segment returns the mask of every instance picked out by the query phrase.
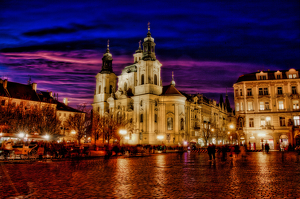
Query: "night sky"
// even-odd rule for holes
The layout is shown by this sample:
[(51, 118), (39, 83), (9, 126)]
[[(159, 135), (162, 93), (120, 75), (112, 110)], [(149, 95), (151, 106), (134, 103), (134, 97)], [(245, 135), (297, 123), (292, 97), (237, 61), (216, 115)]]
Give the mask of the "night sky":
[(52, 91), (59, 94), (60, 102), (64, 96), (69, 98), (70, 105), (74, 107), (81, 103), (92, 104), (95, 85), (95, 76), (101, 69), (102, 57), (105, 52), (108, 38), (110, 42), (110, 50), (113, 56), (113, 68), (116, 75), (120, 75), (123, 68), (133, 63), (133, 54), (138, 48), (138, 42), (147, 36), (147, 23), (151, 22), (151, 32), (156, 44), (156, 57), (162, 64), (162, 79), (164, 85), (170, 84), (173, 70), (177, 89), (189, 94), (201, 93), (218, 101), (221, 93), (225, 96), (226, 88), (233, 104), (233, 91), (232, 87), (240, 75), (261, 70), (284, 70), (292, 68), (299, 69), (300, 61), (300, 1), (252, 1), (248, 4), (243, 1), (175, 1), (92, 1), (86, 0), (78, 1), (48, 1), (34, 0), (20, 1), (8, 0), (0, 2), (0, 78), (9, 78), (7, 80), (26, 84), (30, 75), (32, 82), (38, 83), (38, 89)]

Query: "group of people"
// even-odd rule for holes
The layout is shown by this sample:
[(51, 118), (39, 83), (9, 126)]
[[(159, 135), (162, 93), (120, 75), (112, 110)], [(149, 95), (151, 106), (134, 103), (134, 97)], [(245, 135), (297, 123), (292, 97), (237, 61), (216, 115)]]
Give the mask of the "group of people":
[[(229, 151), (230, 155), (228, 156), (233, 157), (234, 154), (236, 158), (237, 157), (238, 157), (240, 153), (242, 157), (246, 157), (247, 147), (246, 145), (240, 145), (242, 146), (236, 145), (229, 146), (227, 145), (223, 145), (219, 147), (217, 147), (213, 144), (209, 144), (207, 148), (207, 152), (209, 156), (209, 158), (210, 162), (213, 158), (215, 161), (215, 154), (217, 149), (218, 154), (221, 155), (221, 160), (224, 161), (225, 161), (227, 157), (227, 154)], [(222, 156), (221, 154), (222, 152)]]

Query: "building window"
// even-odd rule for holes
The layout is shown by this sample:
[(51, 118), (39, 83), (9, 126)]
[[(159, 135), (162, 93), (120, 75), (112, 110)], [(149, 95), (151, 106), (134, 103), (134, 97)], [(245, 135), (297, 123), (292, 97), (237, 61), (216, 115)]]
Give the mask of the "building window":
[(99, 86), (98, 90), (99, 88), (98, 92), (100, 95), (101, 91), (101, 86)]
[(243, 106), (243, 102), (241, 102), (241, 111), (243, 111), (244, 107)]
[(258, 77), (260, 78), (258, 79), (262, 80), (266, 80), (266, 76), (264, 75), (262, 75)]
[(154, 78), (154, 84), (157, 85), (157, 75), (155, 73)]
[(264, 118), (261, 118), (261, 126), (264, 127), (265, 127), (266, 123)]
[(285, 123), (285, 117), (281, 117), (279, 118), (280, 122), (280, 126), (286, 126)]
[(265, 102), (265, 110), (270, 110), (269, 103), (270, 102)]
[(247, 105), (248, 107), (248, 111), (252, 111), (253, 109), (253, 102), (252, 101), (247, 103), (249, 104)]
[(240, 91), (240, 96), (243, 96), (243, 93), (241, 88)]
[(284, 106), (283, 101), (279, 101), (278, 104), (279, 110), (283, 110), (284, 108)]
[(144, 83), (144, 74), (142, 74), (141, 77), (141, 85), (145, 84)]
[(293, 108), (294, 110), (298, 110), (299, 108), (299, 101), (297, 100), (293, 100)]
[(247, 90), (247, 96), (252, 96), (252, 90), (253, 89), (249, 88)]
[(264, 95), (268, 95), (268, 88), (264, 88)]
[(5, 100), (2, 100), (1, 103), (2, 106), (6, 105), (5, 104)]
[(239, 103), (236, 103), (236, 111), (239, 111)]
[(296, 74), (289, 74), (289, 79), (296, 78)]
[(260, 109), (258, 110), (265, 110), (265, 107), (264, 102), (260, 102), (259, 105), (260, 103)]
[(299, 126), (300, 124), (300, 117), (299, 116), (295, 116), (293, 117), (294, 121), (294, 126)]
[(59, 113), (59, 116), (61, 116), (61, 113)]
[(296, 90), (296, 86), (292, 86), (292, 94), (297, 94)]
[(277, 79), (281, 79), (281, 75), (277, 75)]
[(114, 86), (110, 85), (110, 92), (108, 93), (113, 93), (113, 87)]
[(271, 124), (270, 121), (271, 123), (271, 118), (270, 117), (266, 117), (266, 125), (271, 125)]
[(153, 119), (155, 119), (155, 123), (157, 123), (157, 114), (155, 114), (155, 118)]
[(277, 87), (278, 96), (279, 95), (283, 94), (282, 93), (282, 87)]
[(167, 129), (169, 130), (173, 130), (173, 118), (171, 117), (170, 116), (167, 120)]
[(143, 114), (141, 114), (140, 117), (140, 121), (142, 124), (143, 120)]
[(235, 92), (235, 96), (238, 97), (238, 90), (236, 88)]
[(263, 95), (263, 88), (259, 88), (259, 95)]
[(249, 127), (254, 127), (254, 118), (249, 118)]

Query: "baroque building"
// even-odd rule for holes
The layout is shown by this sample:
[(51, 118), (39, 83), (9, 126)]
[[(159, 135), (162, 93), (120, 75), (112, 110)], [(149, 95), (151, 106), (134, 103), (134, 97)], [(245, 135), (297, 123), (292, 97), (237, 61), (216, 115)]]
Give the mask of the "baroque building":
[(300, 86), (299, 71), (294, 69), (289, 70), (273, 71), (260, 71), (253, 73), (242, 75), (233, 86), (234, 90), (234, 95), (235, 109), (237, 121), (237, 131), (239, 135), (239, 139), (243, 139), (250, 145), (251, 149), (261, 149), (265, 143), (269, 143), (270, 149), (280, 150), (290, 145), (300, 145), (300, 136), (299, 132), (300, 118), (299, 100)]
[[(43, 91), (37, 89), (37, 84), (29, 81), (28, 84), (23, 84), (9, 81), (5, 78), (4, 80), (0, 79), (0, 108), (8, 107), (12, 109), (17, 109), (21, 110), (25, 112), (30, 110), (37, 111), (43, 107), (47, 107), (54, 111), (57, 117), (61, 122), (60, 128), (55, 137), (63, 139), (72, 141), (76, 140), (72, 134), (70, 129), (65, 123), (69, 116), (78, 113), (85, 114), (69, 106), (68, 105), (68, 99), (66, 98), (62, 99), (64, 103), (58, 101), (58, 95), (53, 94), (53, 92)], [(9, 127), (7, 129), (4, 124), (0, 124), (0, 140), (13, 139), (19, 139), (19, 132), (12, 132)], [(46, 134), (39, 134), (35, 132), (23, 132), (26, 140), (38, 140), (45, 139), (44, 136)], [(0, 114), (0, 118), (4, 116)], [(51, 139), (54, 139), (53, 135)]]
[(119, 77), (114, 73), (112, 63), (113, 59), (108, 44), (106, 52), (103, 56), (101, 70), (96, 76), (96, 87), (94, 95), (93, 110), (103, 114), (107, 112), (115, 112), (122, 115), (133, 122), (134, 126), (134, 131), (129, 133), (127, 143), (130, 144), (147, 144), (154, 145), (158, 144), (173, 145), (186, 145), (189, 143), (204, 145), (209, 142), (222, 143), (227, 139), (228, 112), (224, 105), (217, 104), (216, 101), (208, 99), (199, 94), (195, 95), (188, 95), (181, 92), (176, 89), (173, 74), (171, 84), (164, 86), (162, 85), (161, 72), (162, 65), (156, 57), (155, 50), (156, 45), (148, 27), (147, 37), (144, 38), (143, 44), (139, 43), (139, 47), (133, 55), (133, 64), (125, 67)]

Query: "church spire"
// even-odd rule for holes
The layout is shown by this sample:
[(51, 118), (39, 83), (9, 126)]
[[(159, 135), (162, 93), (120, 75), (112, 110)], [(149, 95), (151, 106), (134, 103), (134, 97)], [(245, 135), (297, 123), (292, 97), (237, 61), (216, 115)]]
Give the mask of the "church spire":
[(174, 75), (173, 70), (172, 72), (172, 78), (171, 85), (175, 86)]
[(112, 66), (112, 54), (110, 53), (109, 46), (109, 39), (107, 42), (107, 47), (106, 52), (103, 56), (102, 61), (102, 71), (101, 69), (100, 73), (105, 74), (113, 73)]
[(154, 38), (151, 37), (150, 28), (150, 22), (148, 22), (148, 31), (147, 36), (148, 37), (144, 38), (143, 49), (143, 55), (142, 59), (146, 61), (151, 60), (153, 61), (156, 60), (155, 51), (155, 46), (156, 44), (154, 42)]

